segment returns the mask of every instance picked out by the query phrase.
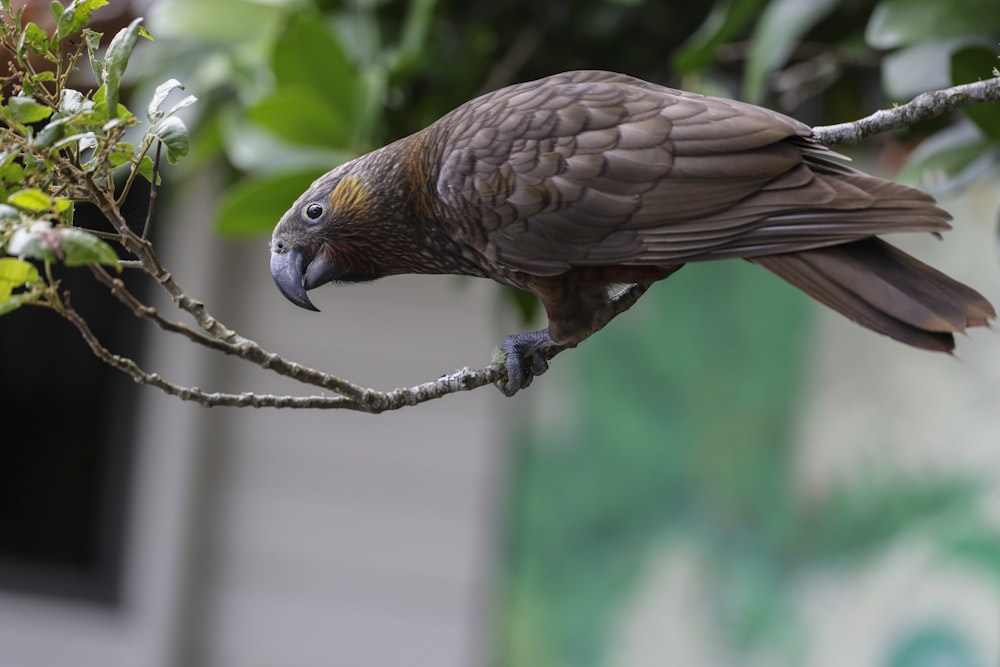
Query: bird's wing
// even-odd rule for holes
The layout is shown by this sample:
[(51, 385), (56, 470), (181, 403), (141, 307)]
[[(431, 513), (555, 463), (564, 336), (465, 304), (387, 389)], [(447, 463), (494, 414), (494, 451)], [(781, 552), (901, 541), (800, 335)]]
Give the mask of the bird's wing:
[[(504, 89), (461, 107), (438, 123), (443, 145), (436, 187), (440, 200), (471, 227), (467, 234), (479, 236), (482, 252), (505, 266), (540, 275), (557, 274), (572, 266), (616, 264), (673, 264), (724, 257), (747, 257), (828, 245), (888, 231), (946, 228), (947, 215), (924, 193), (862, 174), (833, 160), (834, 154), (809, 140), (810, 128), (790, 117), (753, 105), (664, 88), (622, 75), (600, 72), (574, 72)], [(935, 211), (918, 220), (911, 213), (923, 209)], [(906, 209), (906, 215), (887, 215), (889, 208)]]

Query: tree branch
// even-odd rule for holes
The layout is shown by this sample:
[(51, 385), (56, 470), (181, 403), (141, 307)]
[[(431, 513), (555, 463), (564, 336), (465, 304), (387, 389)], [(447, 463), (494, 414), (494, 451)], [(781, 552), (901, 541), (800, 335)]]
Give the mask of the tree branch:
[(1000, 100), (1000, 77), (956, 86), (942, 90), (922, 93), (909, 102), (891, 109), (881, 110), (856, 121), (827, 126), (813, 127), (813, 137), (821, 143), (828, 144), (857, 143), (872, 135), (909, 126), (921, 121), (937, 117), (956, 109), (984, 102), (994, 102)]
[(150, 322), (162, 330), (181, 335), (202, 346), (250, 361), (264, 368), (306, 384), (314, 385), (354, 399), (362, 399), (368, 390), (326, 373), (320, 372), (287, 360), (262, 348), (254, 341), (241, 337), (235, 342), (193, 330), (184, 323), (167, 320), (156, 309), (144, 304), (127, 289), (122, 281), (109, 275), (102, 267), (94, 266), (92, 271), (97, 279), (108, 287), (111, 293), (137, 316)]
[[(82, 317), (70, 306), (68, 294), (57, 310), (76, 327), (95, 355), (103, 362), (129, 375), (138, 383), (153, 386), (172, 396), (207, 406), (333, 409), (349, 409), (371, 413), (378, 413), (415, 405), (451, 394), (505, 381), (507, 367), (502, 363), (494, 363), (479, 369), (464, 368), (429, 382), (385, 392), (360, 387), (356, 395), (346, 395), (338, 389), (345, 384), (352, 385), (339, 378), (286, 360), (275, 354), (263, 351), (256, 343), (243, 339), (247, 344), (237, 345), (194, 331), (182, 323), (167, 320), (155, 309), (144, 304), (126, 289), (121, 280), (111, 276), (100, 267), (91, 267), (95, 277), (109, 288), (112, 294), (138, 317), (149, 321), (162, 330), (181, 335), (203, 346), (256, 363), (264, 367), (307, 384), (312, 384), (338, 392), (333, 396), (280, 396), (247, 392), (237, 394), (205, 391), (171, 383), (158, 374), (145, 371), (132, 359), (114, 354), (102, 345)], [(599, 328), (629, 308), (647, 291), (651, 283), (629, 285), (613, 298), (611, 316)], [(571, 346), (553, 346), (548, 351), (550, 359)]]
[[(264, 349), (257, 343), (230, 329), (210, 314), (203, 303), (187, 294), (160, 261), (145, 233), (141, 236), (128, 227), (113, 197), (87, 174), (82, 179), (90, 200), (98, 206), (117, 233), (119, 242), (135, 259), (123, 261), (123, 266), (149, 273), (167, 293), (176, 307), (190, 315), (201, 330), (197, 331), (183, 323), (169, 320), (134, 296), (121, 281), (100, 267), (93, 268), (94, 275), (125, 306), (137, 316), (168, 332), (183, 336), (197, 344), (250, 362), (281, 375), (330, 391), (332, 395), (279, 396), (270, 394), (206, 392), (198, 388), (177, 385), (142, 369), (134, 360), (116, 355), (103, 346), (80, 315), (69, 304), (68, 297), (55, 308), (75, 326), (96, 356), (104, 362), (129, 375), (137, 382), (155, 387), (169, 395), (205, 406), (341, 409), (378, 413), (418, 404), (454, 393), (506, 381), (506, 367), (502, 357), (479, 369), (464, 368), (429, 382), (386, 391), (365, 388), (333, 375), (303, 366)], [(990, 80), (923, 94), (908, 103), (853, 122), (814, 128), (815, 139), (826, 144), (857, 142), (876, 133), (899, 128), (972, 104), (1000, 99), (1000, 77)], [(629, 285), (612, 298), (612, 315), (598, 325), (600, 329), (616, 316), (629, 309), (649, 288), (650, 284)], [(551, 346), (546, 353), (550, 359), (572, 346)]]
[(206, 392), (196, 387), (186, 387), (172, 383), (164, 379), (158, 374), (145, 371), (132, 359), (115, 354), (102, 345), (81, 315), (69, 305), (68, 294), (64, 303), (59, 309), (59, 313), (75, 326), (96, 357), (113, 368), (129, 375), (137, 382), (155, 387), (167, 394), (181, 399), (195, 402), (205, 406), (318, 408), (348, 407), (351, 400), (342, 396), (279, 396), (249, 392), (238, 394), (215, 392)]

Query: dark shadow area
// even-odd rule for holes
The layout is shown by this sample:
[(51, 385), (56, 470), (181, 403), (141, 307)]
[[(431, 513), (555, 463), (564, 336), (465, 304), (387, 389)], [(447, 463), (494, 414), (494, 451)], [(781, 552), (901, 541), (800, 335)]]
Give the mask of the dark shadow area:
[[(45, 309), (25, 307), (0, 319), (0, 486), (0, 588), (27, 593), (73, 598), (114, 605), (121, 599), (133, 454), (137, 448), (135, 423), (138, 389), (131, 379), (99, 362), (71, 325)], [(143, 344), (142, 324), (94, 280), (87, 268), (58, 268), (61, 284), (104, 345), (116, 353), (136, 358), (141, 356)], [(137, 182), (124, 209), (132, 227), (141, 230), (148, 194), (147, 184)], [(102, 230), (108, 228), (95, 209), (80, 206), (76, 217), (78, 226)], [(149, 286), (140, 283), (130, 286), (142, 297)]]

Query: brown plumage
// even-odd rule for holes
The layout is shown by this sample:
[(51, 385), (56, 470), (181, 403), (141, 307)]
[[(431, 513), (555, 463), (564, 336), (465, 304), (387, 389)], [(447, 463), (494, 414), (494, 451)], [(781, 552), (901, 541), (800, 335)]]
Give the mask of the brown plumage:
[(996, 313), (980, 294), (874, 237), (889, 232), (943, 232), (951, 217), (921, 191), (864, 174), (843, 164), (837, 155), (813, 140), (809, 127), (787, 116), (757, 106), (670, 89), (615, 73), (580, 70), (512, 86), (467, 102), (422, 131), (345, 164), (322, 176), (299, 198), (273, 231), (271, 269), (279, 289), (294, 303), (315, 310), (305, 291), (330, 281), (352, 282), (405, 273), (451, 273), (487, 277), (537, 294), (549, 318), (548, 331), (510, 336), (501, 347), (507, 353), (509, 378), (504, 390), (511, 395), (545, 368), (545, 347), (553, 343), (579, 343), (609, 318), (611, 284), (660, 280), (689, 262), (742, 257), (765, 268), (863, 326), (919, 348), (947, 351), (954, 347), (953, 333), (986, 324)]

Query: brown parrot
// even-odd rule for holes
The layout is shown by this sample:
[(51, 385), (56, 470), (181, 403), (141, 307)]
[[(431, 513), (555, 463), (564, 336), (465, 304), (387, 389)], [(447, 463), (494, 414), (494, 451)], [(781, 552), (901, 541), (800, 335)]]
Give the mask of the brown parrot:
[(861, 325), (918, 348), (950, 352), (954, 333), (986, 324), (996, 313), (984, 296), (875, 237), (882, 233), (946, 231), (950, 216), (923, 192), (860, 172), (842, 163), (839, 156), (814, 140), (808, 125), (759, 106), (671, 89), (620, 74), (597, 71), (573, 71), (505, 88), (469, 101), (417, 133), (344, 164), (317, 179), (276, 225), (271, 242), (271, 273), (280, 291), (296, 305), (316, 311), (306, 292), (324, 283), (365, 281), (396, 274), (458, 274), (484, 277), (534, 293), (547, 311), (548, 329), (508, 336), (500, 347), (506, 355), (508, 378), (501, 390), (511, 396), (547, 368), (546, 349), (555, 344), (577, 344), (610, 319), (612, 285), (650, 282), (667, 277), (686, 263), (740, 257), (759, 265)]

